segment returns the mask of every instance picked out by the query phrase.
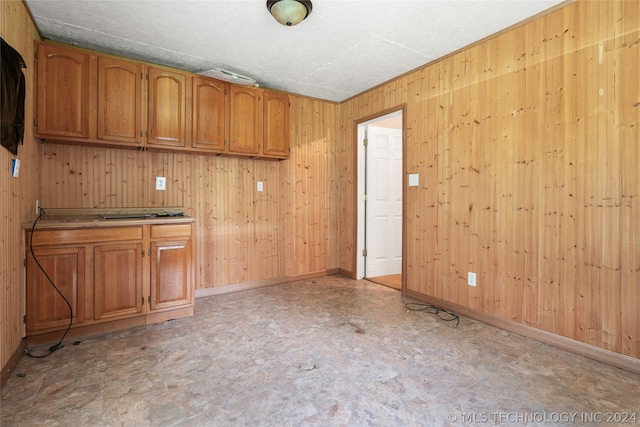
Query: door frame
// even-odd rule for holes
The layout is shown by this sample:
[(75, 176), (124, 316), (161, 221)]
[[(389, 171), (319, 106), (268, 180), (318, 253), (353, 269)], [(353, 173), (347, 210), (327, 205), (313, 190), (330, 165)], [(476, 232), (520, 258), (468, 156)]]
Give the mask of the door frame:
[(354, 243), (356, 241), (356, 248), (353, 261), (355, 277), (357, 279), (362, 279), (364, 274), (364, 263), (362, 253), (364, 246), (364, 201), (362, 197), (364, 193), (364, 176), (365, 170), (362, 161), (364, 154), (364, 148), (360, 142), (360, 138), (359, 129), (361, 125), (381, 119), (385, 116), (395, 113), (402, 113), (402, 179), (403, 183), (402, 194), (402, 294), (405, 294), (406, 261), (406, 197), (407, 191), (405, 179), (406, 173), (406, 152), (407, 148), (406, 139), (406, 104), (401, 104), (358, 119), (354, 121), (354, 131), (356, 151), (355, 161), (356, 181), (356, 187), (354, 205), (354, 211), (356, 214), (356, 225), (353, 232)]

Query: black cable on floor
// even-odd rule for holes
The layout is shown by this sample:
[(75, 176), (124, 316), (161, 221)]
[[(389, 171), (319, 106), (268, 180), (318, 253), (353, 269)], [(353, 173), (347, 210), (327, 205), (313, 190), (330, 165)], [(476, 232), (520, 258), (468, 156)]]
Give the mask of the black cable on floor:
[(65, 302), (69, 309), (70, 314), (69, 319), (69, 324), (67, 328), (57, 344), (54, 345), (49, 348), (49, 353), (42, 355), (34, 355), (30, 353), (28, 349), (24, 350), (25, 354), (33, 358), (42, 358), (47, 357), (57, 350), (63, 347), (62, 343), (72, 325), (73, 313), (72, 307), (70, 303), (55, 284), (54, 282), (44, 269), (35, 255), (33, 248), (33, 237), (35, 229), (37, 223), (45, 212), (41, 207), (38, 216), (32, 226), (29, 244), (31, 254), (36, 264), (53, 287), (55, 290)]
[(456, 321), (455, 328), (459, 325), (459, 316), (456, 314), (447, 310), (428, 304), (410, 302), (405, 304), (405, 306), (408, 310), (415, 311), (423, 311), (435, 315), (439, 318), (444, 321)]

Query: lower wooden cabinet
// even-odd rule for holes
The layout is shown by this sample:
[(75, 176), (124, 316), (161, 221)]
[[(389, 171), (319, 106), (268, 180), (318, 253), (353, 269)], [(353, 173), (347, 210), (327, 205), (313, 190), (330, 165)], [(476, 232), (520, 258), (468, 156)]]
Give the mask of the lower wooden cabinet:
[(144, 266), (142, 260), (143, 245), (139, 242), (116, 244), (103, 244), (94, 247), (93, 302), (93, 320), (106, 319), (117, 316), (124, 316), (135, 315), (143, 313), (144, 294), (142, 276)]
[(69, 245), (62, 247), (54, 247), (34, 248), (34, 254), (47, 275), (43, 274), (31, 254), (27, 256), (26, 323), (27, 331), (49, 330), (68, 327), (70, 312), (69, 307), (50, 283), (49, 278), (70, 303), (73, 315), (73, 323), (79, 324), (85, 321), (84, 309), (85, 291), (85, 247)]
[(75, 336), (116, 329), (121, 325), (145, 324), (193, 314), (194, 290), (192, 223), (174, 224), (144, 224), (139, 226), (36, 230), (33, 236), (33, 258), (29, 245), (31, 230), (26, 231), (27, 253), (27, 277), (26, 333), (28, 337), (66, 329), (69, 322), (69, 308), (48, 280), (47, 275), (69, 302), (73, 310), (72, 330), (82, 330)]
[(193, 301), (192, 270), (192, 258), (191, 225), (178, 226), (168, 225), (166, 226), (157, 226), (151, 229), (151, 260), (150, 280), (151, 284), (150, 293), (150, 310), (168, 309), (189, 304)]

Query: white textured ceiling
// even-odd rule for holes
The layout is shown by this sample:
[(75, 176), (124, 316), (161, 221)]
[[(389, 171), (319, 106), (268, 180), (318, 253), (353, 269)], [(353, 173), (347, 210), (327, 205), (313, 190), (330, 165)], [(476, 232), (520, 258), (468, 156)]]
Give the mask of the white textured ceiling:
[(559, 0), (391, 0), (375, 1), (353, 0), (313, 0), (313, 12), (302, 23), (292, 27), (282, 26), (269, 14), (264, 0), (25, 0), (41, 33), (45, 38), (194, 72), (220, 67), (256, 79), (261, 86), (333, 101), (341, 101), (497, 32), (563, 2)]

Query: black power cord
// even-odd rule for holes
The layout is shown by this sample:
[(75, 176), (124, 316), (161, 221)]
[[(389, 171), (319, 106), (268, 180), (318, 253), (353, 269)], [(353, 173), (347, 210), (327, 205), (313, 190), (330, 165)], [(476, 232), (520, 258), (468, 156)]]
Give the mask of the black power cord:
[(34, 355), (30, 353), (28, 349), (24, 350), (25, 354), (33, 358), (43, 358), (49, 356), (58, 349), (63, 347), (62, 343), (72, 325), (73, 315), (73, 310), (70, 303), (62, 293), (48, 274), (44, 269), (35, 255), (33, 248), (33, 237), (35, 229), (37, 223), (45, 212), (40, 207), (38, 216), (32, 226), (29, 244), (31, 254), (36, 264), (61, 298), (64, 300), (68, 307), (70, 312), (69, 319), (69, 325), (60, 339), (57, 344), (50, 347), (48, 353), (43, 355)]
[(459, 325), (459, 316), (456, 314), (447, 310), (428, 304), (410, 302), (405, 304), (405, 306), (408, 310), (415, 311), (423, 311), (435, 315), (439, 318), (444, 321), (456, 321), (455, 328)]

